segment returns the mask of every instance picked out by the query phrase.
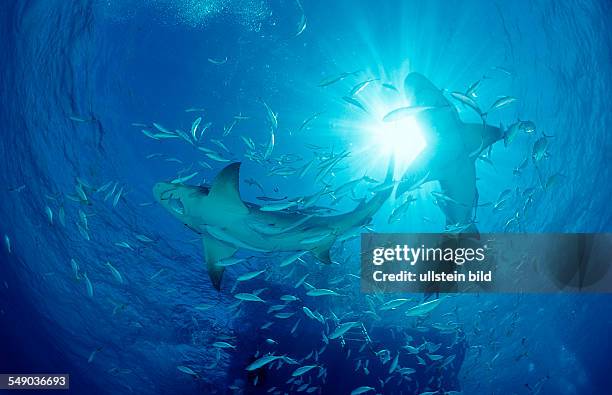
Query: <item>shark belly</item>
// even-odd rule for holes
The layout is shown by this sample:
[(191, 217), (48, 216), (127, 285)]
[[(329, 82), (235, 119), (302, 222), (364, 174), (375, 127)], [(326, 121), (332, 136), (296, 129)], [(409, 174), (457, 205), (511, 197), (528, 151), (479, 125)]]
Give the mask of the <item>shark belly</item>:
[[(240, 249), (263, 252), (311, 251), (322, 263), (331, 263), (330, 249), (337, 237), (351, 227), (364, 224), (385, 202), (392, 190), (380, 192), (367, 202), (363, 201), (355, 210), (341, 215), (326, 217), (305, 214), (299, 211), (284, 210), (277, 212), (262, 211), (259, 206), (241, 201), (238, 182), (240, 163), (234, 163), (227, 166), (218, 174), (210, 188), (206, 187), (167, 183), (157, 183), (152, 190), (156, 200), (174, 216), (189, 228), (201, 235), (205, 261), (211, 281), (214, 287), (219, 291), (226, 264), (225, 260), (231, 257)], [(393, 162), (390, 162), (385, 182), (392, 182)]]
[(468, 225), (466, 233), (477, 233), (473, 216), (478, 200), (476, 181), (475, 160), (479, 155), (502, 137), (502, 133), (500, 129), (483, 123), (479, 124), (465, 123), (461, 121), (455, 107), (450, 103), (439, 89), (425, 77), (417, 73), (411, 73), (406, 77), (405, 84), (406, 95), (413, 105), (432, 106), (438, 109), (417, 117), (427, 137), (428, 147), (414, 162), (400, 181), (396, 190), (396, 197), (430, 181), (439, 181), (441, 192), (437, 195), (437, 201), (446, 218), (446, 225)]

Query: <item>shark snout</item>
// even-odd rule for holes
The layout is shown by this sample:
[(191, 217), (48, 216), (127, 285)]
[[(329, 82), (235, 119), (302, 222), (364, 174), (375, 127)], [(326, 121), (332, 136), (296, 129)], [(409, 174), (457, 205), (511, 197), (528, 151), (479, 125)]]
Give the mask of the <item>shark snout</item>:
[(153, 188), (153, 194), (155, 198), (158, 202), (162, 200), (169, 199), (167, 198), (171, 196), (169, 193), (175, 190), (176, 186), (174, 184), (163, 182), (159, 182), (161, 183), (156, 183)]

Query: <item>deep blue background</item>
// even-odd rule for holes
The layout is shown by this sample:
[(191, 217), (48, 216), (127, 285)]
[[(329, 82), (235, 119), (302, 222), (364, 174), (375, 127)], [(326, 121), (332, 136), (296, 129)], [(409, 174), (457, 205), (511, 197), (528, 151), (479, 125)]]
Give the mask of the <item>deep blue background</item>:
[[(212, 289), (202, 264), (200, 241), (159, 207), (151, 204), (151, 186), (205, 157), (179, 140), (157, 142), (146, 138), (132, 122), (155, 123), (188, 130), (196, 114), (183, 111), (191, 106), (204, 108), (204, 122), (214, 122), (208, 136), (218, 138), (237, 113), (250, 116), (223, 139), (235, 159), (244, 161), (241, 178), (257, 178), (270, 196), (296, 196), (317, 192), (312, 172), (304, 179), (265, 176), (269, 170), (245, 159), (241, 134), (265, 145), (270, 131), (262, 99), (280, 115), (275, 155), (293, 153), (311, 159), (307, 143), (353, 151), (348, 168), (336, 175), (335, 186), (365, 173), (380, 178), (386, 165), (367, 134), (368, 115), (352, 108), (341, 99), (361, 77), (352, 77), (325, 88), (316, 86), (323, 77), (356, 70), (399, 85), (408, 71), (420, 71), (441, 88), (461, 91), (486, 74), (477, 100), (489, 104), (502, 94), (518, 97), (518, 103), (491, 115), (489, 122), (509, 124), (519, 118), (535, 121), (539, 133), (551, 134), (549, 155), (537, 169), (530, 165), (519, 177), (511, 172), (530, 152), (536, 136), (521, 135), (508, 149), (497, 143), (492, 153), (493, 165), (478, 161), (480, 202), (493, 202), (502, 190), (536, 188), (534, 203), (523, 211), (523, 199), (516, 197), (501, 211), (484, 208), (477, 217), (481, 231), (504, 231), (506, 222), (520, 210), (522, 226), (509, 231), (543, 232), (612, 231), (610, 107), (612, 43), (607, 24), (612, 10), (608, 1), (525, 1), (511, 2), (467, 1), (456, 4), (446, 1), (303, 1), (308, 27), (299, 37), (294, 37), (301, 14), (294, 1), (56, 1), (6, 1), (0, 9), (0, 233), (10, 236), (13, 251), (0, 250), (0, 372), (69, 372), (77, 393), (224, 393), (236, 379), (241, 387), (248, 379), (242, 368), (268, 337), (280, 340), (275, 352), (293, 355), (298, 343), (279, 325), (266, 334), (256, 329), (266, 310), (248, 307), (235, 316), (230, 288), (240, 268), (228, 270), (221, 294)], [(457, 380), (444, 389), (472, 393), (527, 393), (573, 394), (610, 392), (610, 301), (607, 295), (479, 295), (461, 295), (445, 301), (426, 324), (456, 320), (465, 335), (465, 358), (456, 358)], [(334, 277), (358, 273), (355, 242), (333, 249), (332, 254), (343, 266), (321, 267), (309, 258), (288, 281), (278, 275), (265, 282), (240, 286), (243, 292), (267, 286), (266, 300), (293, 290), (292, 284), (305, 273), (322, 288)], [(374, 221), (376, 231), (441, 231), (444, 222), (429, 193), (436, 185), (421, 189), (418, 201), (400, 222), (389, 225), (386, 218), (396, 203), (392, 199)], [(91, 196), (92, 206), (81, 206), (65, 197), (74, 193), (76, 176), (98, 187), (111, 180), (124, 187), (124, 197), (116, 208), (100, 194)], [(368, 308), (355, 280), (345, 276), (341, 284), (351, 296), (349, 304), (303, 298), (309, 307), (360, 316)], [(327, 391), (344, 392), (364, 384), (341, 350), (329, 349), (326, 363), (346, 367), (349, 377), (329, 376)], [(373, 324), (377, 349), (397, 347), (386, 330), (416, 334), (413, 322), (392, 314)], [(230, 353), (223, 352), (217, 366), (206, 368), (217, 358), (211, 344), (221, 334), (233, 334), (243, 346)], [(69, 260), (76, 259), (94, 284), (95, 298), (87, 298), (84, 282), (74, 280)], [(76, 228), (79, 207), (87, 213), (93, 240), (86, 242)], [(196, 181), (210, 181), (223, 165), (209, 160), (212, 170), (202, 169)], [(118, 286), (104, 265), (107, 260), (120, 270), (127, 283)], [(544, 191), (537, 173), (545, 178), (558, 173), (560, 182)], [(189, 365), (203, 377), (197, 381), (175, 369), (177, 365)], [(326, 111), (299, 134), (295, 132), (304, 119), (318, 111)], [(253, 202), (260, 192), (242, 183), (242, 198)], [(183, 164), (145, 157), (153, 152), (181, 159)], [(270, 266), (281, 258), (255, 260), (249, 270)], [(65, 207), (67, 226), (56, 223), (59, 207)], [(321, 336), (304, 324), (302, 340)], [(365, 103), (376, 106), (379, 92), (374, 87)], [(134, 234), (148, 234), (156, 243), (142, 244)], [(469, 109), (458, 107), (463, 119), (476, 121)], [(138, 248), (131, 252), (114, 244), (123, 240)], [(46, 205), (56, 214), (53, 226), (45, 216)], [(214, 65), (206, 59), (228, 57), (224, 65)], [(346, 211), (353, 206), (346, 200), (335, 208)], [(103, 347), (90, 364), (87, 357), (96, 348)], [(212, 306), (206, 311), (194, 310), (199, 303)], [(127, 307), (113, 315), (113, 308), (124, 303)], [(69, 116), (81, 117), (88, 122), (73, 122)], [(509, 69), (510, 76), (493, 68)], [(164, 274), (150, 280), (162, 268)]]

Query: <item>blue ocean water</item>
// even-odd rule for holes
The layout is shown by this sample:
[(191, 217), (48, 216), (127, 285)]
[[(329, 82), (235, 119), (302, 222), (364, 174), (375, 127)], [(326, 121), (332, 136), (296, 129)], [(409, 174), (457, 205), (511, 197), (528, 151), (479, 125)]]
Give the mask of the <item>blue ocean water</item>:
[[(180, 138), (155, 140), (140, 131), (189, 130), (197, 117), (212, 125), (203, 133), (201, 145), (230, 161), (242, 161), (240, 190), (244, 201), (266, 203), (257, 197), (289, 198), (316, 194), (322, 185), (317, 176), (319, 162), (344, 152), (350, 155), (324, 177), (334, 188), (363, 175), (382, 181), (391, 151), (402, 158), (395, 170), (404, 171), (418, 151), (417, 135), (395, 131), (380, 134), (380, 117), (403, 104), (402, 81), (409, 72), (420, 72), (446, 92), (463, 92), (479, 80), (475, 100), (485, 108), (503, 95), (518, 99), (486, 116), (492, 126), (530, 119), (538, 127), (534, 133), (521, 133), (507, 148), (501, 141), (477, 165), (479, 201), (504, 204), (479, 207), (477, 225), (481, 232), (611, 232), (612, 140), (609, 133), (612, 48), (607, 21), (612, 10), (608, 1), (386, 1), (341, 1), (170, 0), (80, 1), (6, 1), (0, 9), (1, 114), (0, 233), (7, 238), (0, 253), (0, 373), (70, 373), (72, 392), (85, 394), (346, 393), (367, 385), (368, 393), (561, 394), (610, 393), (611, 320), (609, 295), (458, 295), (446, 298), (428, 317), (409, 318), (400, 311), (379, 312), (383, 301), (409, 297), (408, 307), (424, 300), (422, 295), (365, 296), (359, 288), (359, 239), (336, 243), (331, 252), (335, 265), (323, 265), (307, 253), (301, 262), (279, 268), (285, 254), (238, 252), (248, 262), (227, 268), (220, 293), (212, 287), (204, 265), (201, 241), (153, 200), (153, 184), (194, 174), (187, 184), (210, 183), (225, 164)], [(431, 195), (437, 184), (428, 184), (413, 194), (416, 200), (397, 222), (387, 219), (402, 202), (391, 198), (375, 217), (371, 228), (378, 232), (440, 232), (445, 220)], [(250, 373), (244, 367), (269, 352), (318, 367), (295, 379), (292, 374), (298, 366), (285, 361)], [(335, 202), (328, 193), (315, 204), (334, 213), (350, 211), (357, 203), (349, 197)], [(310, 297), (298, 281), (308, 274), (306, 283), (338, 291), (343, 297)], [(328, 338), (337, 321), (364, 322), (342, 340)], [(293, 315), (281, 319), (266, 311), (288, 293), (300, 299), (282, 310)], [(254, 159), (251, 153), (270, 149), (271, 119), (267, 106), (277, 119), (271, 161)], [(265, 303), (237, 303), (234, 293), (260, 290)], [(547, 140), (546, 156), (533, 164), (533, 146), (541, 137)], [(463, 121), (480, 122), (473, 109), (454, 101)], [(238, 276), (258, 269), (267, 273), (235, 285)], [(324, 324), (303, 314), (303, 306), (323, 315)], [(359, 82), (375, 79), (352, 97), (348, 94)], [(406, 348), (406, 344), (421, 348), (422, 363)], [(355, 190), (355, 200), (367, 194), (367, 185)], [(218, 340), (230, 343), (231, 349), (212, 346)], [(426, 354), (442, 356), (445, 366)], [(120, 272), (120, 282), (107, 263)], [(389, 372), (397, 355), (398, 367)]]

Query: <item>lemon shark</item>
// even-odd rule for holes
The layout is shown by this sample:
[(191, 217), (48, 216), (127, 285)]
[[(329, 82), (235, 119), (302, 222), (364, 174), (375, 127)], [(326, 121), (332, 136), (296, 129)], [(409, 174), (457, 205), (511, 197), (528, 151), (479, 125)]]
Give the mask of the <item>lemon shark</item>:
[(461, 120), (456, 109), (433, 83), (421, 74), (414, 72), (405, 77), (404, 88), (408, 100), (412, 106), (428, 109), (415, 115), (426, 141), (426, 147), (414, 160), (399, 181), (396, 191), (396, 197), (429, 181), (438, 181), (442, 192), (437, 201), (445, 216), (447, 225), (464, 225), (462, 233), (478, 233), (473, 221), (473, 213), (478, 201), (478, 194), (476, 183), (475, 161), (481, 153), (503, 137), (502, 129), (482, 123), (466, 123)]
[(211, 282), (216, 289), (220, 290), (224, 267), (221, 263), (233, 256), (238, 249), (266, 252), (310, 251), (323, 263), (331, 264), (330, 249), (338, 237), (352, 230), (367, 224), (392, 193), (393, 179), (393, 160), (387, 171), (385, 183), (391, 187), (381, 189), (368, 200), (363, 199), (356, 208), (347, 213), (331, 216), (318, 216), (297, 210), (263, 211), (262, 207), (242, 200), (239, 191), (239, 175), (240, 163), (232, 163), (219, 172), (210, 187), (161, 182), (154, 185), (153, 192), (156, 200), (175, 217), (193, 231), (201, 235), (204, 251), (204, 256)]

